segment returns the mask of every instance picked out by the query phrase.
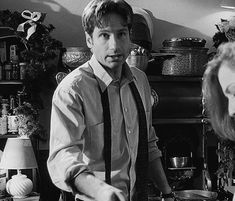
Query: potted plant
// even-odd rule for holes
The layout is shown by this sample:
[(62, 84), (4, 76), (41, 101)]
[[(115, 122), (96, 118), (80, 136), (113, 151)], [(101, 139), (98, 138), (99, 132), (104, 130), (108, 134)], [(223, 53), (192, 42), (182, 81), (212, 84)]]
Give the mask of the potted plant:
[(26, 102), (23, 103), (23, 104), (19, 106), (14, 109), (14, 113), (17, 117), (18, 131), (19, 136), (22, 137), (27, 137), (31, 138), (32, 137), (37, 138), (41, 140), (46, 140), (46, 132), (42, 125), (39, 122), (39, 117), (38, 112), (30, 103)]
[(218, 146), (217, 153), (219, 161), (218, 168), (216, 172), (218, 180), (218, 187), (224, 189), (225, 186), (229, 186), (232, 178), (234, 176), (233, 174), (235, 162), (234, 157), (234, 143), (228, 140), (224, 140), (220, 139)]

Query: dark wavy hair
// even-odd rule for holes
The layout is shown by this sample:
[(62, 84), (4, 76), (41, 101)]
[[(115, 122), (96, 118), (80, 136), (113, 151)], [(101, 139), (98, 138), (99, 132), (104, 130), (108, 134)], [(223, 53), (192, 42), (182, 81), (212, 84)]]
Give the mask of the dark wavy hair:
[(218, 47), (217, 52), (213, 59), (207, 63), (207, 67), (204, 73), (202, 87), (203, 97), (205, 100), (205, 106), (209, 116), (212, 127), (218, 136), (223, 139), (235, 141), (235, 119), (229, 116), (228, 111), (228, 101), (227, 97), (225, 97), (218, 79), (218, 72), (222, 64), (229, 63), (228, 67), (233, 67), (235, 72), (235, 42), (228, 42), (222, 44)]
[(104, 21), (108, 19), (105, 18), (108, 14), (115, 13), (123, 17), (124, 20), (127, 24), (129, 30), (131, 30), (133, 19), (133, 11), (131, 7), (128, 3), (123, 0), (93, 0), (89, 2), (89, 3), (85, 8), (82, 15), (82, 23), (84, 31), (88, 33), (90, 36), (93, 32), (95, 27), (101, 28), (105, 26), (106, 25), (106, 21)]

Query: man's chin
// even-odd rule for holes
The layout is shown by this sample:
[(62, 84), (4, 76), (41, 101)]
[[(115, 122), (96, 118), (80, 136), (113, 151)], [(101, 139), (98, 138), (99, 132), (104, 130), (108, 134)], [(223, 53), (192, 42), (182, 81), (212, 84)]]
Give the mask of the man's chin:
[(118, 68), (122, 66), (124, 62), (119, 62), (121, 61), (115, 62), (117, 61), (113, 61), (108, 63), (109, 68)]

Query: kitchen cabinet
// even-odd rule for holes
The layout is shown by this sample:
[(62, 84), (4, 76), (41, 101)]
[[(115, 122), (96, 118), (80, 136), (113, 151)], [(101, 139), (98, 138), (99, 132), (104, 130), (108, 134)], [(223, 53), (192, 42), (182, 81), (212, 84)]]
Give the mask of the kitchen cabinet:
[[(168, 179), (175, 190), (189, 189), (202, 189), (211, 190), (213, 184), (208, 171), (207, 134), (211, 129), (209, 122), (204, 110), (201, 85), (202, 85), (202, 77), (198, 76), (167, 76), (159, 75), (157, 76), (148, 76), (149, 82), (152, 89), (157, 92), (159, 101), (156, 107), (153, 108), (153, 118), (152, 122), (159, 140), (158, 144), (163, 153), (163, 163)], [(172, 168), (170, 162), (169, 158), (176, 156), (187, 156), (191, 158), (189, 164), (183, 168)]]

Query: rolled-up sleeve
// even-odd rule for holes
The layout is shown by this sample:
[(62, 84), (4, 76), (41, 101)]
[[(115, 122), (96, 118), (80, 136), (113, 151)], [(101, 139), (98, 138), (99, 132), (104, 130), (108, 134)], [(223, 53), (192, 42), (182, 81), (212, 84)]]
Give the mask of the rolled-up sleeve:
[(150, 136), (148, 144), (149, 152), (149, 160), (150, 162), (162, 156), (162, 152), (160, 150), (157, 145), (158, 139), (158, 137), (156, 136), (154, 128), (151, 125), (150, 132)]
[(82, 97), (72, 91), (65, 90), (61, 88), (57, 88), (53, 96), (52, 103), (51, 119), (50, 138), (50, 146), (49, 157), (47, 163), (49, 173), (54, 184), (61, 189), (68, 191), (73, 191), (68, 182), (79, 174), (84, 171), (90, 172), (87, 166), (84, 162), (81, 150), (83, 149), (84, 145), (84, 141), (83, 137), (84, 131), (86, 127), (84, 123), (84, 117), (82, 111)]
[(145, 94), (146, 112), (148, 128), (149, 137), (148, 139), (149, 159), (150, 162), (162, 156), (162, 153), (160, 149), (158, 148), (157, 143), (159, 140), (159, 139), (156, 134), (155, 129), (152, 124), (152, 112), (151, 95), (151, 89), (148, 80), (146, 76), (144, 76), (144, 82), (145, 84), (143, 88), (145, 90), (143, 90)]

